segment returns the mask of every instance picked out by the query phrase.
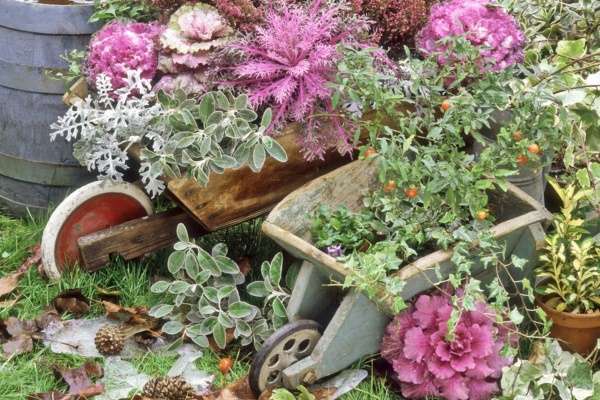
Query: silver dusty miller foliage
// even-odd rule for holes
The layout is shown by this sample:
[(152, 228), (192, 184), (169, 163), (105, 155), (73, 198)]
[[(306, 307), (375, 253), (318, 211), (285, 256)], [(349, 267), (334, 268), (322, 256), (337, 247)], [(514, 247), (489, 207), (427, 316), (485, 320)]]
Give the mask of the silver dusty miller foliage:
[(150, 81), (142, 78), (139, 71), (128, 71), (125, 87), (114, 90), (107, 75), (99, 75), (96, 83), (97, 93), (77, 102), (51, 126), (51, 137), (53, 141), (58, 135), (75, 142), (74, 155), (82, 165), (99, 173), (99, 177), (120, 181), (127, 169), (128, 149), (133, 145), (142, 145), (140, 174), (147, 191), (153, 197), (161, 193), (165, 187), (160, 176), (179, 177), (185, 172), (206, 186), (211, 172), (221, 173), (228, 168), (239, 168), (246, 165), (256, 172), (260, 171), (268, 155), (281, 162), (287, 161), (287, 156), (282, 146), (265, 133), (271, 122), (271, 109), (265, 110), (259, 125), (255, 122), (259, 116), (249, 107), (246, 95), (234, 96), (227, 92), (209, 92), (197, 100), (189, 98), (181, 90), (168, 95), (163, 92), (153, 93)]

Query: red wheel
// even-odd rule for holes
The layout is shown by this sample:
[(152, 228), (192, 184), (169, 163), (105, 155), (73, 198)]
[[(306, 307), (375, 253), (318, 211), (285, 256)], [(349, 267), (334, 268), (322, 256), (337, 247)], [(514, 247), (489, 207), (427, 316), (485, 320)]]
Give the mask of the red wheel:
[(77, 240), (81, 237), (125, 222), (152, 214), (152, 206), (150, 200), (143, 190), (132, 184), (123, 182), (97, 181), (84, 186), (69, 195), (56, 209), (52, 214), (44, 231), (41, 244), (43, 267), (46, 273), (51, 278), (56, 279), (68, 268), (81, 262)]

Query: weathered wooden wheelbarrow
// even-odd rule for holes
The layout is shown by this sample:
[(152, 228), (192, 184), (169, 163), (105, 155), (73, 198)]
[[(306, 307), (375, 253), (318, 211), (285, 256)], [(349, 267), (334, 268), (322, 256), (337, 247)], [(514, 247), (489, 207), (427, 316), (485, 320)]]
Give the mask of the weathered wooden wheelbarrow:
[[(266, 213), (289, 193), (311, 180), (351, 160), (349, 156), (344, 157), (333, 151), (327, 153), (323, 160), (308, 162), (303, 159), (297, 140), (300, 125), (292, 124), (285, 129), (278, 141), (286, 150), (288, 162), (280, 163), (271, 158), (267, 159), (261, 171), (256, 174), (247, 167), (227, 170), (222, 174), (212, 174), (208, 184), (205, 188), (192, 178), (162, 179), (166, 184), (166, 195), (177, 204), (179, 208), (153, 215), (152, 203), (140, 186), (130, 183), (117, 183), (106, 181), (93, 182), (80, 188), (67, 197), (53, 212), (43, 233), (42, 246), (42, 258), (45, 271), (50, 278), (58, 278), (63, 271), (76, 264), (89, 271), (97, 270), (109, 262), (112, 255), (119, 255), (128, 261), (176, 242), (176, 225), (184, 223), (192, 235), (197, 236), (240, 223)], [(135, 161), (140, 149), (132, 149), (129, 154)]]
[[(352, 162), (309, 183), (289, 195), (273, 209), (263, 224), (263, 231), (294, 256), (304, 261), (293, 289), (287, 311), (290, 322), (274, 333), (255, 356), (250, 371), (250, 383), (254, 392), (259, 393), (268, 388), (283, 386), (292, 389), (301, 384), (307, 384), (340, 371), (365, 356), (378, 352), (381, 338), (392, 314), (392, 299), (383, 292), (377, 304), (355, 290), (344, 290), (331, 282), (342, 282), (348, 271), (345, 266), (311, 244), (310, 235), (311, 221), (309, 217), (321, 204), (335, 208), (344, 204), (351, 210), (359, 210), (363, 193), (360, 188), (373, 188), (376, 184), (376, 162), (368, 160)], [(491, 201), (498, 223), (493, 228), (494, 235), (504, 243), (507, 259), (514, 255), (530, 260), (524, 270), (532, 268), (537, 250), (543, 245), (544, 226), (552, 216), (542, 205), (512, 184), (506, 193), (493, 193)], [(408, 299), (432, 288), (432, 282), (438, 282), (434, 268), (438, 265), (444, 280), (453, 269), (450, 250), (433, 252), (400, 269), (397, 273), (406, 283), (402, 297)], [(473, 270), (480, 276), (487, 274), (480, 264)]]

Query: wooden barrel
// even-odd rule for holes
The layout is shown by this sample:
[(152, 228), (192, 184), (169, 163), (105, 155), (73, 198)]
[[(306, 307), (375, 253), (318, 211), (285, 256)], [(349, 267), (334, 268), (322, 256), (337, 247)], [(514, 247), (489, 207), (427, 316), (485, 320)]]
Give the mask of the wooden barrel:
[(50, 124), (67, 110), (61, 99), (65, 89), (63, 82), (48, 78), (47, 71), (65, 68), (66, 64), (59, 56), (73, 49), (85, 49), (91, 35), (99, 28), (88, 22), (93, 5), (72, 2), (68, 0), (42, 0), (26, 2), (22, 0), (2, 0), (0, 8), (0, 88), (0, 208), (18, 215), (24, 214), (26, 210), (39, 211), (59, 202), (73, 189), (93, 179), (73, 158), (71, 145), (60, 138), (53, 142), (49, 140)]

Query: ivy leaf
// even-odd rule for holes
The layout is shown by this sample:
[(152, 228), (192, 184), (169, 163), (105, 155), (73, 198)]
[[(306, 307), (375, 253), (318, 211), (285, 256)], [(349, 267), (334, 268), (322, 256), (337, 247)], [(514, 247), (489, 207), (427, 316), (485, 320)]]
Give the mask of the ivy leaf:
[(513, 308), (510, 313), (509, 316), (510, 320), (516, 325), (518, 325), (523, 321), (524, 317), (516, 308)]

